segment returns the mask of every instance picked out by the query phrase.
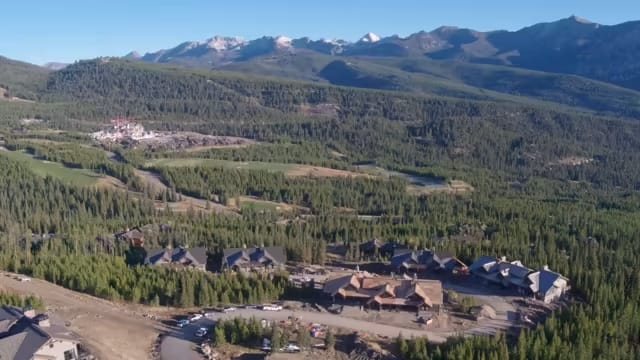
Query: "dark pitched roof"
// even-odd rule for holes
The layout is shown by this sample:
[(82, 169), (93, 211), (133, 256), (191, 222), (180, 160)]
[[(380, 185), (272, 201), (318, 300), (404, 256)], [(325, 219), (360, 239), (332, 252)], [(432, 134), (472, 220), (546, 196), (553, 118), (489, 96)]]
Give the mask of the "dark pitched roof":
[(0, 309), (0, 334), (7, 332), (11, 327), (14, 324), (20, 319), (23, 315), (20, 309), (15, 307), (7, 306), (2, 306)]
[(34, 354), (51, 338), (49, 334), (37, 326), (32, 323), (31, 319), (24, 317), (19, 309), (3, 305), (0, 309), (0, 317), (6, 320), (15, 319), (16, 315), (21, 317), (8, 329), (0, 333), (0, 359), (27, 360), (32, 359)]
[(207, 255), (207, 249), (203, 247), (198, 247), (194, 248), (191, 248), (185, 249), (188, 253), (194, 259), (200, 264), (205, 264), (206, 266), (208, 256)]
[(406, 262), (413, 262), (420, 265), (430, 265), (434, 257), (432, 251), (427, 249), (423, 250), (414, 251), (405, 249), (396, 249), (393, 256), (391, 260), (391, 266), (395, 268), (400, 266)]
[(392, 268), (396, 268), (400, 267), (404, 263), (414, 258), (414, 252), (412, 251), (404, 251), (394, 255), (391, 260), (391, 266)]
[(376, 250), (374, 249), (380, 249), (383, 245), (382, 241), (376, 238), (375, 238), (368, 241), (364, 242), (359, 245), (360, 250), (363, 251), (368, 252), (372, 252)]
[(532, 291), (537, 292), (547, 293), (554, 285), (557, 280), (561, 278), (567, 280), (563, 276), (558, 273), (545, 269), (539, 271), (531, 274), (528, 277), (531, 283), (530, 287)]
[(469, 267), (470, 271), (475, 271), (480, 269), (484, 267), (484, 266), (493, 262), (494, 262), (498, 263), (499, 259), (489, 256), (481, 256), (472, 263)]
[(147, 252), (147, 256), (145, 260), (145, 264), (156, 264), (161, 262), (170, 263), (178, 263), (185, 258), (195, 265), (206, 265), (207, 261), (207, 252), (206, 248), (199, 247), (197, 248), (189, 248), (179, 247), (174, 249), (164, 248), (166, 249), (152, 249)]
[(433, 253), (433, 257), (434, 261), (436, 261), (440, 263), (444, 263), (456, 257), (452, 254), (448, 252), (442, 251), (434, 251)]
[(392, 240), (387, 242), (380, 248), (380, 252), (389, 254), (393, 254), (396, 252), (395, 251), (403, 249), (406, 250), (406, 246), (405, 246), (401, 244), (396, 240)]
[(223, 253), (224, 261), (226, 266), (232, 266), (242, 259), (245, 261), (261, 262), (265, 259), (276, 264), (282, 264), (286, 262), (286, 255), (283, 247), (279, 246), (272, 246), (270, 247), (237, 248), (224, 249)]
[(170, 261), (170, 258), (168, 254), (168, 249), (160, 248), (162, 249), (151, 249), (147, 251), (147, 255), (145, 259), (145, 264), (147, 265), (151, 264), (155, 264), (161, 260), (164, 259), (164, 261)]

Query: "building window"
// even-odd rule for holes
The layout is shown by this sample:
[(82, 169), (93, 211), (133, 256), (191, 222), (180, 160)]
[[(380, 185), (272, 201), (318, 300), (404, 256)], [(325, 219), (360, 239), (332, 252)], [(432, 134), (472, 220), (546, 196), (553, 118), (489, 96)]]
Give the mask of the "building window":
[(68, 350), (64, 352), (64, 360), (73, 360), (77, 359), (76, 356), (75, 352), (72, 348), (72, 350)]

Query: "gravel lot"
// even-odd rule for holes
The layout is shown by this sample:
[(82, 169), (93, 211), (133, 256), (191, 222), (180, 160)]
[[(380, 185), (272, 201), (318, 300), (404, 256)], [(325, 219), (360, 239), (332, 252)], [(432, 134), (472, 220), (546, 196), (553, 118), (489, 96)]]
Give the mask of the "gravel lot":
[(0, 288), (23, 294), (33, 294), (42, 298), (53, 318), (68, 325), (70, 329), (81, 337), (84, 345), (95, 355), (100, 359), (119, 359), (134, 360), (149, 359), (152, 345), (160, 332), (164, 331), (160, 323), (138, 315), (145, 312), (143, 307), (130, 305), (120, 305), (90, 296), (71, 291), (56, 285), (37, 279), (33, 279), (29, 282), (20, 282), (3, 272), (0, 276)]

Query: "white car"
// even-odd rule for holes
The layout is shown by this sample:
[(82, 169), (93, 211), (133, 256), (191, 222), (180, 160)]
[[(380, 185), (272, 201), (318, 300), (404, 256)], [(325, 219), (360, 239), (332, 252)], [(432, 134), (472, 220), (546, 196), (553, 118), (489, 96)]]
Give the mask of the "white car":
[(271, 305), (264, 305), (262, 308), (262, 310), (267, 311), (280, 311), (283, 309), (282, 306), (273, 304)]
[(181, 328), (189, 324), (191, 322), (187, 319), (182, 319), (177, 322), (177, 326)]
[(203, 316), (204, 315), (196, 313), (198, 314), (193, 314), (190, 318), (189, 320), (192, 322), (198, 321), (199, 320), (203, 318)]
[(232, 306), (227, 307), (223, 308), (223, 312), (227, 313), (228, 312), (232, 312), (237, 310), (237, 308)]
[(21, 277), (17, 277), (17, 280), (21, 282), (30, 282), (31, 280), (31, 278), (24, 276), (19, 276)]
[(290, 343), (280, 350), (283, 352), (289, 352), (287, 353), (300, 352), (301, 350), (301, 348), (294, 344)]
[(198, 337), (203, 337), (207, 335), (209, 329), (202, 327), (198, 329), (195, 334)]

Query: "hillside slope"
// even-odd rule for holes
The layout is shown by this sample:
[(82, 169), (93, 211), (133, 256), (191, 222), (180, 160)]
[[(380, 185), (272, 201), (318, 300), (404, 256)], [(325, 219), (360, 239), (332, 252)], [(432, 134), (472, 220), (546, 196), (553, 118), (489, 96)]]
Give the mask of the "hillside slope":
[[(118, 60), (98, 60), (77, 63), (51, 75), (44, 98), (48, 101), (79, 102), (95, 106), (103, 116), (125, 113), (140, 119), (152, 119), (154, 127), (164, 129), (183, 129), (248, 137), (271, 142), (283, 137), (298, 141), (311, 140), (324, 143), (342, 152), (359, 154), (362, 160), (374, 159), (416, 166), (429, 163), (469, 165), (493, 169), (546, 169), (548, 164), (566, 156), (576, 155), (589, 157), (640, 148), (640, 122), (608, 119), (568, 109), (557, 109), (544, 104), (532, 104), (509, 101), (475, 101), (410, 94), (405, 92), (375, 91), (238, 75), (224, 72), (200, 71)], [(309, 114), (305, 109), (323, 106), (331, 107), (336, 112), (324, 116)], [(421, 155), (418, 159), (413, 155), (417, 150)], [(95, 109), (86, 116), (96, 116)]]
[(31, 100), (36, 100), (38, 96), (38, 92), (42, 90), (47, 77), (50, 71), (44, 68), (31, 64), (10, 59), (0, 56), (0, 88), (7, 90), (7, 96), (16, 97)]

